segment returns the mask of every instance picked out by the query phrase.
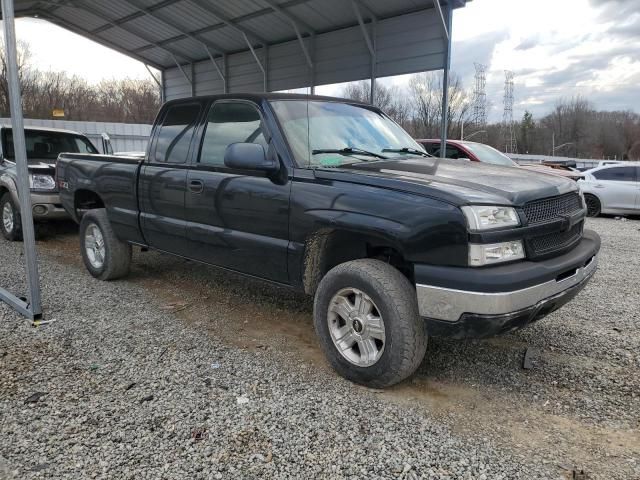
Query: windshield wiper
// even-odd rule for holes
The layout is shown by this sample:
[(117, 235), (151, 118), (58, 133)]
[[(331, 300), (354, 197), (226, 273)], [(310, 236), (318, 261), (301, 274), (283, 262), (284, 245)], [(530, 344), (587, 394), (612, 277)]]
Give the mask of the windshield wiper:
[(316, 149), (312, 151), (312, 154), (328, 154), (332, 153), (346, 155), (364, 155), (373, 157), (381, 159), (388, 159), (388, 157), (372, 152), (363, 149), (348, 147), (340, 149)]
[(402, 147), (404, 148), (392, 149), (385, 149), (381, 150), (384, 152), (399, 153), (408, 153), (415, 154), (427, 157), (433, 157), (433, 156), (421, 150), (409, 147)]

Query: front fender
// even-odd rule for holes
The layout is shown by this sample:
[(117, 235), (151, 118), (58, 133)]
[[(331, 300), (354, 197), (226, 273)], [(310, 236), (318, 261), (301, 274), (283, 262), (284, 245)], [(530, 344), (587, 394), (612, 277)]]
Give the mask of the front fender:
[(0, 188), (5, 189), (10, 192), (13, 201), (16, 206), (20, 204), (19, 200), (19, 196), (16, 183), (14, 177), (6, 173), (2, 173), (4, 174), (0, 174)]

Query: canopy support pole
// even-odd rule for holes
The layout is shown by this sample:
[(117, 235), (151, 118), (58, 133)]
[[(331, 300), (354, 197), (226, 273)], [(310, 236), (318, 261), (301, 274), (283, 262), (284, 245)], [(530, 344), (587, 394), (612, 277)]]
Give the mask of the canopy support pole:
[[(442, 90), (443, 90), (441, 121), (441, 133), (440, 158), (446, 158), (446, 143), (448, 134), (449, 112), (449, 75), (451, 60), (451, 49), (452, 41), (450, 33), (451, 33), (453, 10), (451, 0), (449, 0), (446, 9), (446, 22), (443, 16), (443, 25), (446, 36), (446, 43)], [(435, 0), (433, 1), (441, 12), (439, 1)]]
[(30, 301), (19, 298), (4, 289), (0, 288), (0, 298), (20, 313), (33, 321), (42, 317), (39, 277), (30, 192), (22, 109), (21, 94), (17, 68), (17, 55), (13, 0), (1, 0), (4, 36), (7, 59), (7, 76), (14, 151), (17, 174), (17, 188), (19, 197), (22, 225), (24, 253), (27, 279)]

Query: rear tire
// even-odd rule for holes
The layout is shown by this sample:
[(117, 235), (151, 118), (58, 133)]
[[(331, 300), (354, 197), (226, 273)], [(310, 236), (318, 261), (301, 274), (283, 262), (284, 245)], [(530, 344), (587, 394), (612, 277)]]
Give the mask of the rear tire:
[(95, 209), (87, 212), (83, 215), (80, 225), (80, 244), (82, 257), (87, 270), (96, 278), (103, 280), (113, 280), (127, 275), (130, 269), (132, 250), (130, 244), (123, 242), (116, 237), (107, 216), (106, 209)]
[(314, 322), (321, 346), (331, 366), (341, 375), (351, 381), (371, 387), (388, 387), (401, 381), (413, 374), (423, 360), (427, 344), (427, 336), (424, 321), (419, 317), (415, 288), (402, 273), (387, 263), (371, 259), (360, 259), (341, 264), (329, 271), (320, 283), (316, 292), (314, 306)]
[(600, 215), (601, 211), (601, 203), (599, 199), (595, 196), (591, 194), (584, 194), (585, 201), (587, 208), (587, 216), (592, 217), (596, 217)]
[(19, 206), (15, 204), (10, 192), (5, 192), (0, 199), (0, 229), (4, 238), (10, 241), (22, 241), (22, 228), (20, 211)]

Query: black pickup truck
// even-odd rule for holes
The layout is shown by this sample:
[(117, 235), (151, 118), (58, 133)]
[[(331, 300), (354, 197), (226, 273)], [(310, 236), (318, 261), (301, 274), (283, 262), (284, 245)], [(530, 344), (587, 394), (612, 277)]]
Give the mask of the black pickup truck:
[(342, 375), (355, 382), (383, 388), (410, 376), (423, 360), (428, 336), (485, 337), (521, 328), (562, 306), (580, 291), (596, 270), (600, 240), (596, 233), (584, 229), (585, 203), (574, 182), (559, 177), (482, 164), (467, 164), (430, 157), (404, 130), (373, 106), (333, 98), (284, 94), (242, 94), (182, 99), (165, 103), (157, 117), (145, 159), (83, 154), (61, 154), (57, 164), (57, 180), (64, 208), (80, 223), (81, 254), (91, 275), (107, 281), (128, 274), (133, 246), (152, 248), (287, 286), (314, 295), (314, 324), (329, 363)]

